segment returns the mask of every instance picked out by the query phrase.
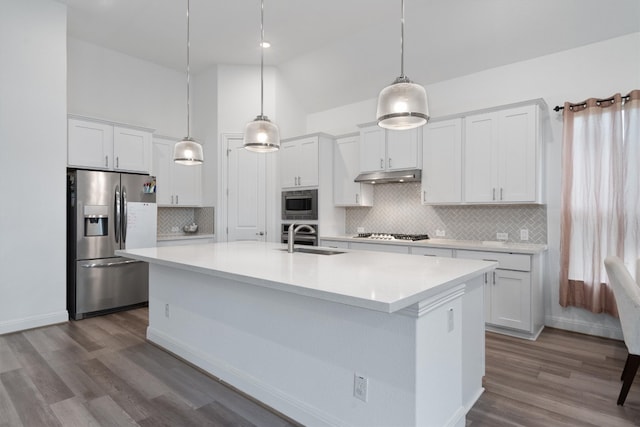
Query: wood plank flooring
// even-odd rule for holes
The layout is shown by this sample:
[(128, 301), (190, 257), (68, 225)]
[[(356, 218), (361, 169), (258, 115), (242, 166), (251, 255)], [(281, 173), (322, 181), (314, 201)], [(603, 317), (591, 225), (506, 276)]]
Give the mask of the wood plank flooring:
[[(275, 427), (296, 426), (295, 422), (272, 412), (256, 402), (145, 341), (148, 310), (143, 308), (124, 312), (0, 336), (0, 426), (210, 426)], [(546, 328), (536, 343), (487, 332), (485, 392), (467, 416), (467, 426), (640, 426), (640, 378), (632, 387), (624, 407), (616, 406), (616, 400), (621, 386), (620, 377), (626, 356), (624, 343)]]

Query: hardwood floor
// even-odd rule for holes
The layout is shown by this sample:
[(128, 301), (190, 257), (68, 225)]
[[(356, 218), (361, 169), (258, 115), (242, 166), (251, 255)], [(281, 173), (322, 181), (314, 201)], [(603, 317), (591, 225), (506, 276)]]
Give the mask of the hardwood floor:
[[(145, 308), (0, 336), (0, 426), (173, 426), (295, 426), (295, 422), (276, 415), (257, 403), (145, 341), (148, 312)], [(621, 386), (620, 377), (627, 352), (621, 342), (550, 329), (546, 329), (535, 343), (488, 332), (485, 385), (486, 391), (467, 416), (467, 426), (640, 426), (640, 380), (632, 386), (624, 407), (616, 406), (616, 400)]]

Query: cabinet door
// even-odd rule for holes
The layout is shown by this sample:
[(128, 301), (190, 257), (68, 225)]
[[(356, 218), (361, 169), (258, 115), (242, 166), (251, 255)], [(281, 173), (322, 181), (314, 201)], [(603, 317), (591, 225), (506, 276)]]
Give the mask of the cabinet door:
[(385, 169), (386, 147), (386, 134), (385, 129), (375, 126), (364, 128), (362, 128), (360, 132), (360, 171), (363, 172), (377, 171)]
[(359, 174), (359, 140), (358, 136), (353, 136), (336, 139), (334, 154), (334, 174), (333, 178), (334, 200), (334, 204), (340, 206), (371, 206), (373, 197), (373, 189), (371, 184), (363, 184), (354, 182), (354, 178)]
[(175, 205), (192, 206), (198, 206), (202, 204), (201, 178), (202, 165), (185, 165), (174, 163), (171, 158), (172, 168), (172, 185)]
[(465, 183), (464, 198), (465, 202), (492, 202), (496, 200), (497, 190), (497, 157), (495, 152), (497, 136), (497, 117), (495, 113), (491, 113), (465, 117), (465, 123), (464, 168)]
[(151, 158), (151, 132), (143, 131), (116, 126), (115, 125), (113, 137), (113, 148), (115, 160), (114, 165), (115, 170), (149, 173)]
[(486, 322), (497, 325), (527, 331), (531, 329), (531, 275), (527, 272), (495, 269), (495, 281), (491, 287), (491, 312)]
[(422, 159), (418, 157), (419, 151), (419, 145), (422, 128), (415, 128), (408, 130), (388, 130), (386, 140), (386, 169), (391, 170), (396, 170), (417, 168), (421, 167)]
[(318, 163), (318, 137), (313, 137), (298, 141), (299, 149), (298, 153), (299, 157), (297, 167), (298, 165), (298, 186), (308, 187), (309, 186), (318, 186), (319, 182)]
[(422, 200), (424, 204), (455, 203), (462, 203), (462, 118), (428, 124), (423, 131), (423, 164), (422, 187)]
[(282, 143), (279, 152), (281, 188), (297, 187), (297, 159), (298, 147), (294, 140), (286, 143)]
[(152, 173), (156, 178), (156, 203), (159, 205), (171, 205), (173, 192), (172, 187), (172, 177), (171, 177), (173, 158), (173, 147), (175, 142), (167, 140), (156, 138), (153, 143), (152, 164)]
[(68, 119), (68, 166), (74, 166), (101, 169), (110, 169), (114, 165), (112, 156), (113, 150), (113, 126), (101, 123), (85, 121), (77, 119)]
[(499, 200), (511, 202), (535, 202), (536, 194), (537, 130), (536, 125), (537, 121), (535, 104), (524, 107), (506, 110), (498, 112), (498, 126), (499, 130), (497, 151), (498, 155), (499, 185)]

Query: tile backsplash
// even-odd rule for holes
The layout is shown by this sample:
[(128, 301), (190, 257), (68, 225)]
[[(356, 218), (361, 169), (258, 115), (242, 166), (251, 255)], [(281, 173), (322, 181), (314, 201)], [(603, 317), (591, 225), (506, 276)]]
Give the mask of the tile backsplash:
[[(520, 242), (520, 229), (527, 229), (529, 236), (527, 243), (538, 243), (543, 244), (547, 242), (546, 205), (501, 205), (437, 206), (426, 206), (421, 204), (420, 183), (406, 183), (404, 184), (379, 184), (374, 186), (374, 207), (346, 208), (346, 234), (355, 234), (358, 227), (364, 227), (365, 232), (400, 233), (417, 234), (426, 233), (433, 238), (440, 238), (466, 240), (496, 240), (496, 233), (508, 233), (508, 241)], [(436, 230), (445, 230), (445, 237), (436, 237)]]
[[(195, 222), (198, 226), (198, 234), (214, 234), (214, 207), (197, 208), (189, 207), (158, 207), (157, 229), (158, 235), (184, 235), (182, 227)], [(178, 227), (179, 231), (172, 231), (172, 227)]]

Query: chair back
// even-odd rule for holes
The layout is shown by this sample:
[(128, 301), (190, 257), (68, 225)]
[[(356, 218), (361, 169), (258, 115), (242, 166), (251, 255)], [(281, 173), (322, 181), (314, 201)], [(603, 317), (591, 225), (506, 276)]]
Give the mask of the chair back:
[(618, 309), (624, 340), (630, 354), (640, 355), (640, 288), (626, 268), (623, 262), (619, 257), (609, 256), (604, 261), (605, 266), (611, 287), (612, 287)]

